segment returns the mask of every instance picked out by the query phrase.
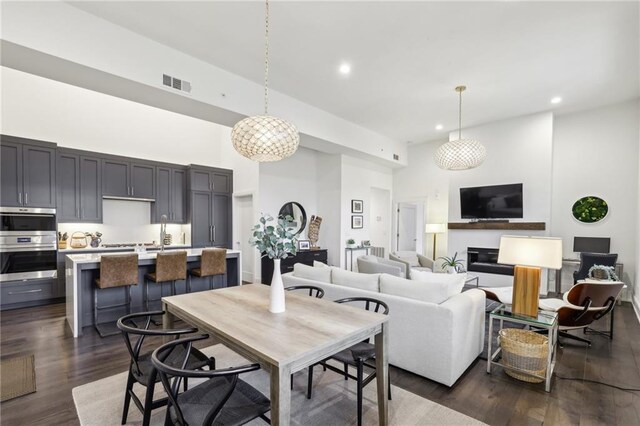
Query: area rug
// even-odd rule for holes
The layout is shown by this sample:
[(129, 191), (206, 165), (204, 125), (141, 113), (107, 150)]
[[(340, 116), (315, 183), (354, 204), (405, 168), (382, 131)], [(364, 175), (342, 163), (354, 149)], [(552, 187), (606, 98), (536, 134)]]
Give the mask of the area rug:
[[(307, 374), (303, 372), (294, 374), (294, 385), (291, 402), (292, 413), (291, 425), (347, 425), (356, 424), (356, 388), (354, 380), (345, 381), (342, 376), (330, 371), (325, 371), (315, 367), (313, 395), (311, 401), (305, 398)], [(123, 373), (77, 387), (72, 390), (73, 398), (81, 425), (86, 426), (120, 425), (127, 374)], [(480, 425), (485, 424), (472, 418), (392, 385), (392, 399), (389, 403), (389, 413), (390, 423), (394, 425)], [(214, 345), (203, 350), (207, 355), (215, 357), (218, 368), (242, 365), (249, 361), (222, 345)], [(363, 404), (363, 424), (378, 424), (377, 410), (376, 387), (373, 383), (365, 388)], [(269, 396), (269, 376), (265, 371), (261, 370), (240, 376), (246, 381), (261, 391), (264, 395)], [(127, 425), (141, 425), (141, 413), (131, 404)], [(153, 411), (151, 425), (163, 425), (165, 409), (161, 408)], [(264, 421), (258, 419), (248, 423), (252, 426), (265, 425)], [(135, 392), (142, 397), (144, 395), (142, 387), (138, 387)], [(158, 397), (164, 392), (158, 392)]]
[(36, 382), (34, 355), (29, 355), (0, 360), (0, 389), (0, 400), (2, 402), (31, 393), (36, 392)]

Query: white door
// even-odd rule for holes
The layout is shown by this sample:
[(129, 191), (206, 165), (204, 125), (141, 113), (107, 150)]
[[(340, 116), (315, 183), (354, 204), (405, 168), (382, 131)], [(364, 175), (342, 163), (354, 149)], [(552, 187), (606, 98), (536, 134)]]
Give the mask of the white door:
[(236, 196), (236, 212), (235, 217), (238, 222), (237, 233), (237, 237), (234, 248), (241, 251), (242, 255), (242, 281), (252, 283), (254, 279), (254, 270), (256, 249), (249, 244), (252, 228), (254, 223), (253, 216), (253, 200), (252, 195)]
[(400, 203), (398, 206), (398, 219), (397, 250), (402, 251), (417, 251), (417, 234), (416, 230), (417, 220), (417, 206), (414, 204), (410, 204)]

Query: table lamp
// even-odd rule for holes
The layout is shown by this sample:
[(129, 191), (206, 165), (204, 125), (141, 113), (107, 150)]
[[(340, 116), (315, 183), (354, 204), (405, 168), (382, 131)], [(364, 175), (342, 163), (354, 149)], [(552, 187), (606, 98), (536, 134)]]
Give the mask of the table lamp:
[(446, 231), (446, 224), (435, 223), (433, 224), (426, 224), (425, 227), (425, 233), (429, 233), (433, 234), (433, 260), (437, 259), (436, 258), (436, 238), (437, 234), (445, 233)]
[(536, 318), (538, 310), (539, 290), (540, 286), (541, 268), (558, 269), (562, 268), (562, 239), (549, 237), (513, 236), (501, 236), (499, 252), (498, 263), (515, 265), (514, 272), (512, 304), (512, 313)]

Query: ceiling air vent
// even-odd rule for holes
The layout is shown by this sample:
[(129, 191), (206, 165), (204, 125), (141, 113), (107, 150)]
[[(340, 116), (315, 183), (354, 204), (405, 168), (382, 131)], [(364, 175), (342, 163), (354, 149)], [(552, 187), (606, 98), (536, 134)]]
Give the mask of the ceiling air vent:
[(191, 83), (187, 81), (176, 78), (166, 74), (163, 74), (163, 86), (167, 86), (180, 91), (190, 93), (191, 91)]
[(393, 154), (393, 159), (395, 160), (399, 160), (399, 155), (395, 154)]

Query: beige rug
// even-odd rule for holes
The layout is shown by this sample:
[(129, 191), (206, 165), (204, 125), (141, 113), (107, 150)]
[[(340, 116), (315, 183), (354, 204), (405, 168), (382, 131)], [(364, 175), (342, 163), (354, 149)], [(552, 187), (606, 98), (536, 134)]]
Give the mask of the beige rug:
[[(305, 395), (307, 375), (304, 371), (294, 374), (294, 388), (292, 392), (292, 425), (345, 425), (356, 424), (356, 388), (354, 379), (346, 381), (339, 375), (330, 371), (323, 372), (321, 367), (315, 367), (313, 395), (311, 400), (307, 400)], [(84, 426), (93, 426), (120, 425), (127, 374), (123, 373), (74, 388), (72, 392), (80, 423)], [(484, 425), (479, 421), (392, 385), (392, 399), (389, 403), (391, 425)], [(214, 345), (203, 350), (207, 355), (215, 357), (218, 369), (248, 363), (245, 359), (222, 345)], [(363, 425), (378, 424), (377, 411), (376, 387), (373, 382), (365, 388), (363, 406)], [(269, 376), (263, 370), (242, 375), (242, 379), (253, 385), (265, 395), (269, 396)], [(141, 425), (141, 415), (132, 402), (127, 425)], [(165, 409), (161, 408), (153, 411), (151, 425), (163, 425)], [(267, 425), (262, 420), (256, 419), (250, 425)], [(141, 397), (144, 395), (142, 386), (135, 390)], [(156, 389), (162, 388), (160, 383)]]
[(36, 384), (34, 354), (11, 358), (0, 361), (0, 401), (4, 401), (35, 392), (36, 390)]

